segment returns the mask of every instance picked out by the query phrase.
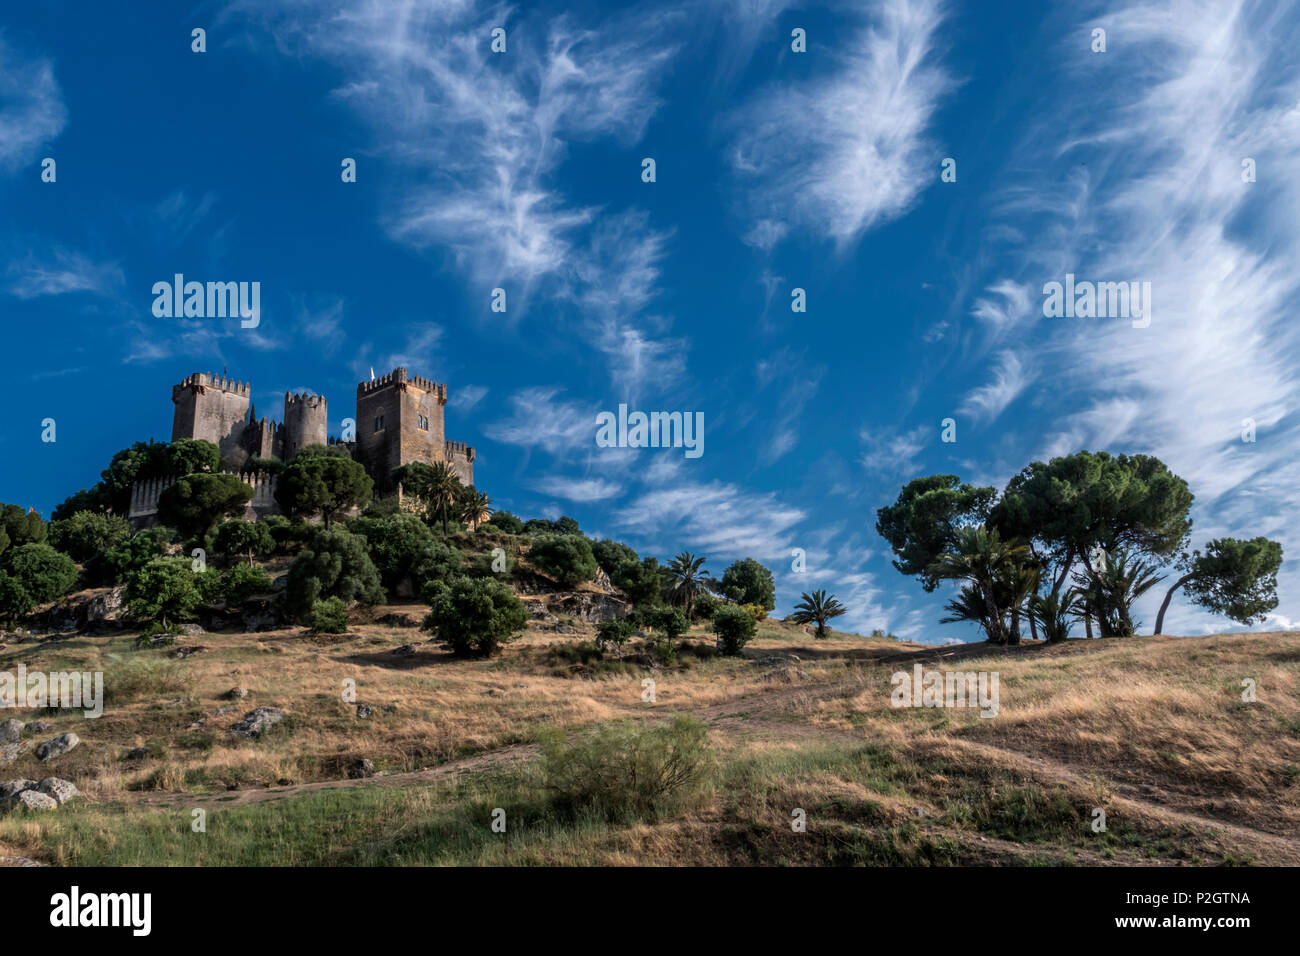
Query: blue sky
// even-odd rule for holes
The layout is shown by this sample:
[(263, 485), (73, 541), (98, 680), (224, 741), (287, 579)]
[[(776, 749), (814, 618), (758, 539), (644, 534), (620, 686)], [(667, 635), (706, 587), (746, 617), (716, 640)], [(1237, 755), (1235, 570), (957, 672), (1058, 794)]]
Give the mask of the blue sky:
[[(232, 3), (9, 4), (0, 16), (0, 304), (7, 350), (0, 500), (49, 509), (95, 479), (114, 451), (140, 438), (170, 438), (170, 387), (192, 371), (221, 371), (251, 384), (258, 411), (278, 418), (285, 389), (326, 394), (332, 433), (354, 410), (355, 382), (398, 365), (448, 384), (447, 436), (477, 446), (476, 482), (497, 504), (525, 516), (573, 514), (590, 534), (621, 538), (644, 553), (703, 552), (716, 574), (735, 558), (755, 556), (777, 571), (779, 613), (813, 587), (827, 587), (851, 609), (842, 624), (932, 641), (976, 638), (974, 631), (938, 623), (942, 599), (895, 572), (874, 517), (910, 477), (942, 471), (998, 487), (1028, 462), (1085, 448), (1158, 455), (1192, 485), (1195, 545), (1221, 534), (1274, 536), (1287, 550), (1272, 628), (1295, 626), (1300, 516), (1297, 415), (1300, 81), (1297, 7), (1267, 3), (937, 3), (926, 0), (810, 5), (774, 1), (521, 5), (369, 0), (238, 0)], [(1153, 322), (1142, 329), (1121, 318), (1044, 318), (1042, 286), (1069, 273), (1096, 281), (1150, 281)], [(260, 281), (262, 321), (154, 318), (152, 285), (179, 272), (199, 281)], [(703, 412), (706, 450), (597, 448), (595, 415), (618, 408)], [(1175, 600), (1165, 630), (1195, 634), (1231, 626)], [(342, 158), (357, 159), (357, 183), (341, 182)], [(956, 419), (957, 442), (940, 441), (942, 419)], [(806, 289), (807, 312), (791, 312), (792, 289)], [(506, 53), (490, 51), (493, 28), (506, 29)], [(43, 158), (57, 161), (57, 182), (41, 182)], [(206, 29), (206, 53), (191, 52), (193, 28)], [(57, 442), (40, 441), (44, 418), (56, 419)], [(496, 287), (506, 289), (507, 313), (489, 309)], [(657, 182), (641, 181), (643, 158), (656, 160)], [(793, 548), (807, 552), (806, 572), (791, 572)], [(807, 53), (790, 49), (794, 29), (807, 31)], [(1256, 421), (1257, 441), (1241, 442), (1243, 419)], [(947, 157), (956, 160), (956, 183), (939, 178)], [(1162, 588), (1139, 614), (1150, 627)], [(1256, 182), (1241, 181), (1245, 157), (1255, 160)]]

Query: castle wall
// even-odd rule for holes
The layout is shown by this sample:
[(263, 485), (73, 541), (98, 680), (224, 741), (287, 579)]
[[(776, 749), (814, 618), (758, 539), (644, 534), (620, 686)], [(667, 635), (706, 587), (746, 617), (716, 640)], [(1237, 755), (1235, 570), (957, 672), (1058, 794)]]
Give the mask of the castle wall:
[(207, 440), (217, 445), (224, 461), (240, 464), (239, 458), (247, 456), (242, 446), (244, 428), (249, 414), (249, 384), (206, 373), (195, 373), (173, 388), (172, 399), (175, 405), (172, 439), (190, 438)]
[(284, 438), (281, 458), (287, 461), (308, 444), (327, 444), (327, 405), (324, 397), (306, 394), (292, 395), (286, 391), (283, 420), (284, 426)]
[[(131, 500), (127, 517), (134, 530), (158, 525), (157, 511), (159, 498), (166, 489), (175, 483), (176, 479), (171, 477), (146, 480), (134, 483), (131, 490)], [(276, 478), (269, 475), (249, 473), (238, 474), (241, 481), (253, 488), (254, 494), (240, 517), (252, 521), (265, 515), (282, 513), (275, 498)]]

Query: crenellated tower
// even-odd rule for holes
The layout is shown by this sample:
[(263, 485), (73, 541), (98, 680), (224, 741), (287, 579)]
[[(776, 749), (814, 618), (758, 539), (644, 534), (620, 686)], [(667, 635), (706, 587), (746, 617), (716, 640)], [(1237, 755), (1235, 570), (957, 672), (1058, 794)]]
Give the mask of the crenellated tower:
[(305, 446), (315, 444), (325, 445), (328, 441), (327, 428), (327, 404), (324, 397), (306, 392), (296, 395), (286, 392), (284, 400), (283, 426), (284, 430), (283, 447), (277, 456), (286, 462)]
[(223, 460), (236, 464), (242, 453), (243, 432), (248, 419), (250, 406), (250, 388), (248, 384), (208, 373), (193, 373), (171, 389), (174, 408), (172, 441), (184, 438), (204, 439), (217, 445), (221, 452)]

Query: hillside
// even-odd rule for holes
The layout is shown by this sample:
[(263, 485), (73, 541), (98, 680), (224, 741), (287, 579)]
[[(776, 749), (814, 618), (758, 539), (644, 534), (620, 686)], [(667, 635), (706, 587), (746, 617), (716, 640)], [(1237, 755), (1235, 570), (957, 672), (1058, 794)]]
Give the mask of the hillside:
[[(61, 711), (17, 712), (19, 720), (46, 722), (39, 739), (73, 730), (83, 743), (46, 765), (28, 751), (0, 771), (0, 780), (64, 776), (85, 794), (53, 812), (0, 817), (0, 857), (72, 865), (187, 864), (217, 865), (484, 864), (1300, 864), (1300, 634), (1276, 633), (1070, 641), (1063, 645), (932, 647), (842, 633), (816, 642), (802, 629), (769, 619), (739, 659), (713, 655), (711, 635), (696, 629), (675, 663), (661, 667), (632, 649), (595, 658), (590, 621), (542, 612), (536, 611), (524, 637), (491, 660), (457, 660), (413, 626), (425, 612), (423, 605), (387, 605), (340, 637), (311, 636), (300, 626), (252, 633), (211, 632), (182, 637), (175, 647), (136, 649), (136, 632), (5, 639), (0, 670), (103, 670), (110, 697), (99, 720)], [(560, 813), (540, 780), (540, 741), (554, 729), (571, 738), (626, 717), (656, 725), (679, 713), (702, 721), (715, 762), (700, 792), (679, 807), (634, 819)], [(926, 669), (998, 672), (1000, 713), (987, 720), (968, 709), (891, 708), (891, 675), (919, 663)], [(259, 705), (288, 715), (258, 739), (231, 737), (230, 726)], [(489, 825), (495, 808), (505, 809), (507, 831), (495, 834)], [(207, 832), (191, 831), (193, 809), (207, 810)], [(1258, 702), (1240, 700), (1244, 678), (1255, 681)], [(1106, 811), (1105, 833), (1090, 828), (1095, 807)], [(795, 808), (806, 811), (806, 833), (790, 827)], [(655, 681), (655, 702), (641, 700), (646, 677)], [(341, 699), (348, 679), (356, 681), (355, 703)]]

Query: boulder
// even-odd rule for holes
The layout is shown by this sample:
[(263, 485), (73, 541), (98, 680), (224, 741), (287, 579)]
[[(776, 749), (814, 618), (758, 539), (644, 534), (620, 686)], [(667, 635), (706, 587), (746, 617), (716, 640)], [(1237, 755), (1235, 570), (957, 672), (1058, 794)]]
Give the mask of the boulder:
[(85, 606), (85, 620), (87, 625), (123, 621), (129, 617), (129, 613), (125, 605), (125, 585), (113, 588), (103, 593), (94, 596), (88, 600)]
[(552, 615), (573, 617), (591, 623), (598, 623), (608, 619), (625, 617), (630, 609), (629, 603), (612, 595), (584, 592), (569, 592), (549, 596), (546, 602), (546, 608)]
[(0, 746), (0, 766), (5, 766), (15, 761), (20, 756), (32, 748), (32, 742), (29, 740), (22, 740)]
[(350, 779), (359, 779), (373, 777), (375, 774), (373, 763), (369, 758), (358, 758), (349, 767), (347, 774)]
[(237, 686), (230, 689), (222, 695), (222, 699), (231, 700), (244, 699), (250, 694), (246, 688)]
[(4, 782), (0, 782), (0, 800), (6, 799), (19, 793), (25, 790), (35, 789), (38, 785), (36, 781), (21, 778)]
[(22, 731), (25, 725), (22, 721), (11, 717), (0, 723), (0, 742), (7, 743), (11, 743), (21, 739)]
[(375, 708), (368, 704), (358, 703), (356, 707), (356, 717), (360, 719), (366, 719), (372, 716), (375, 712)]
[(67, 753), (80, 744), (80, 739), (75, 733), (69, 732), (53, 738), (39, 745), (35, 752), (37, 757), (43, 762), (48, 762)]
[(180, 626), (180, 632), (186, 636), (203, 636), (206, 632), (203, 627), (196, 623), (185, 623)]
[(251, 739), (260, 737), (269, 729), (283, 720), (286, 716), (285, 712), (277, 708), (262, 706), (256, 708), (248, 713), (230, 728), (230, 734)]
[(61, 805), (72, 799), (81, 795), (77, 787), (69, 781), (55, 777), (42, 779), (35, 789), (44, 794), (54, 799)]
[(399, 657), (412, 657), (416, 655), (417, 651), (415, 644), (407, 644), (393, 650), (392, 655)]
[(0, 806), (6, 812), (19, 809), (34, 810), (55, 810), (59, 805), (55, 799), (47, 795), (34, 790), (24, 790), (3, 800)]
[(38, 720), (26, 724), (23, 730), (24, 734), (31, 736), (45, 732), (50, 729), (50, 725), (44, 721)]

